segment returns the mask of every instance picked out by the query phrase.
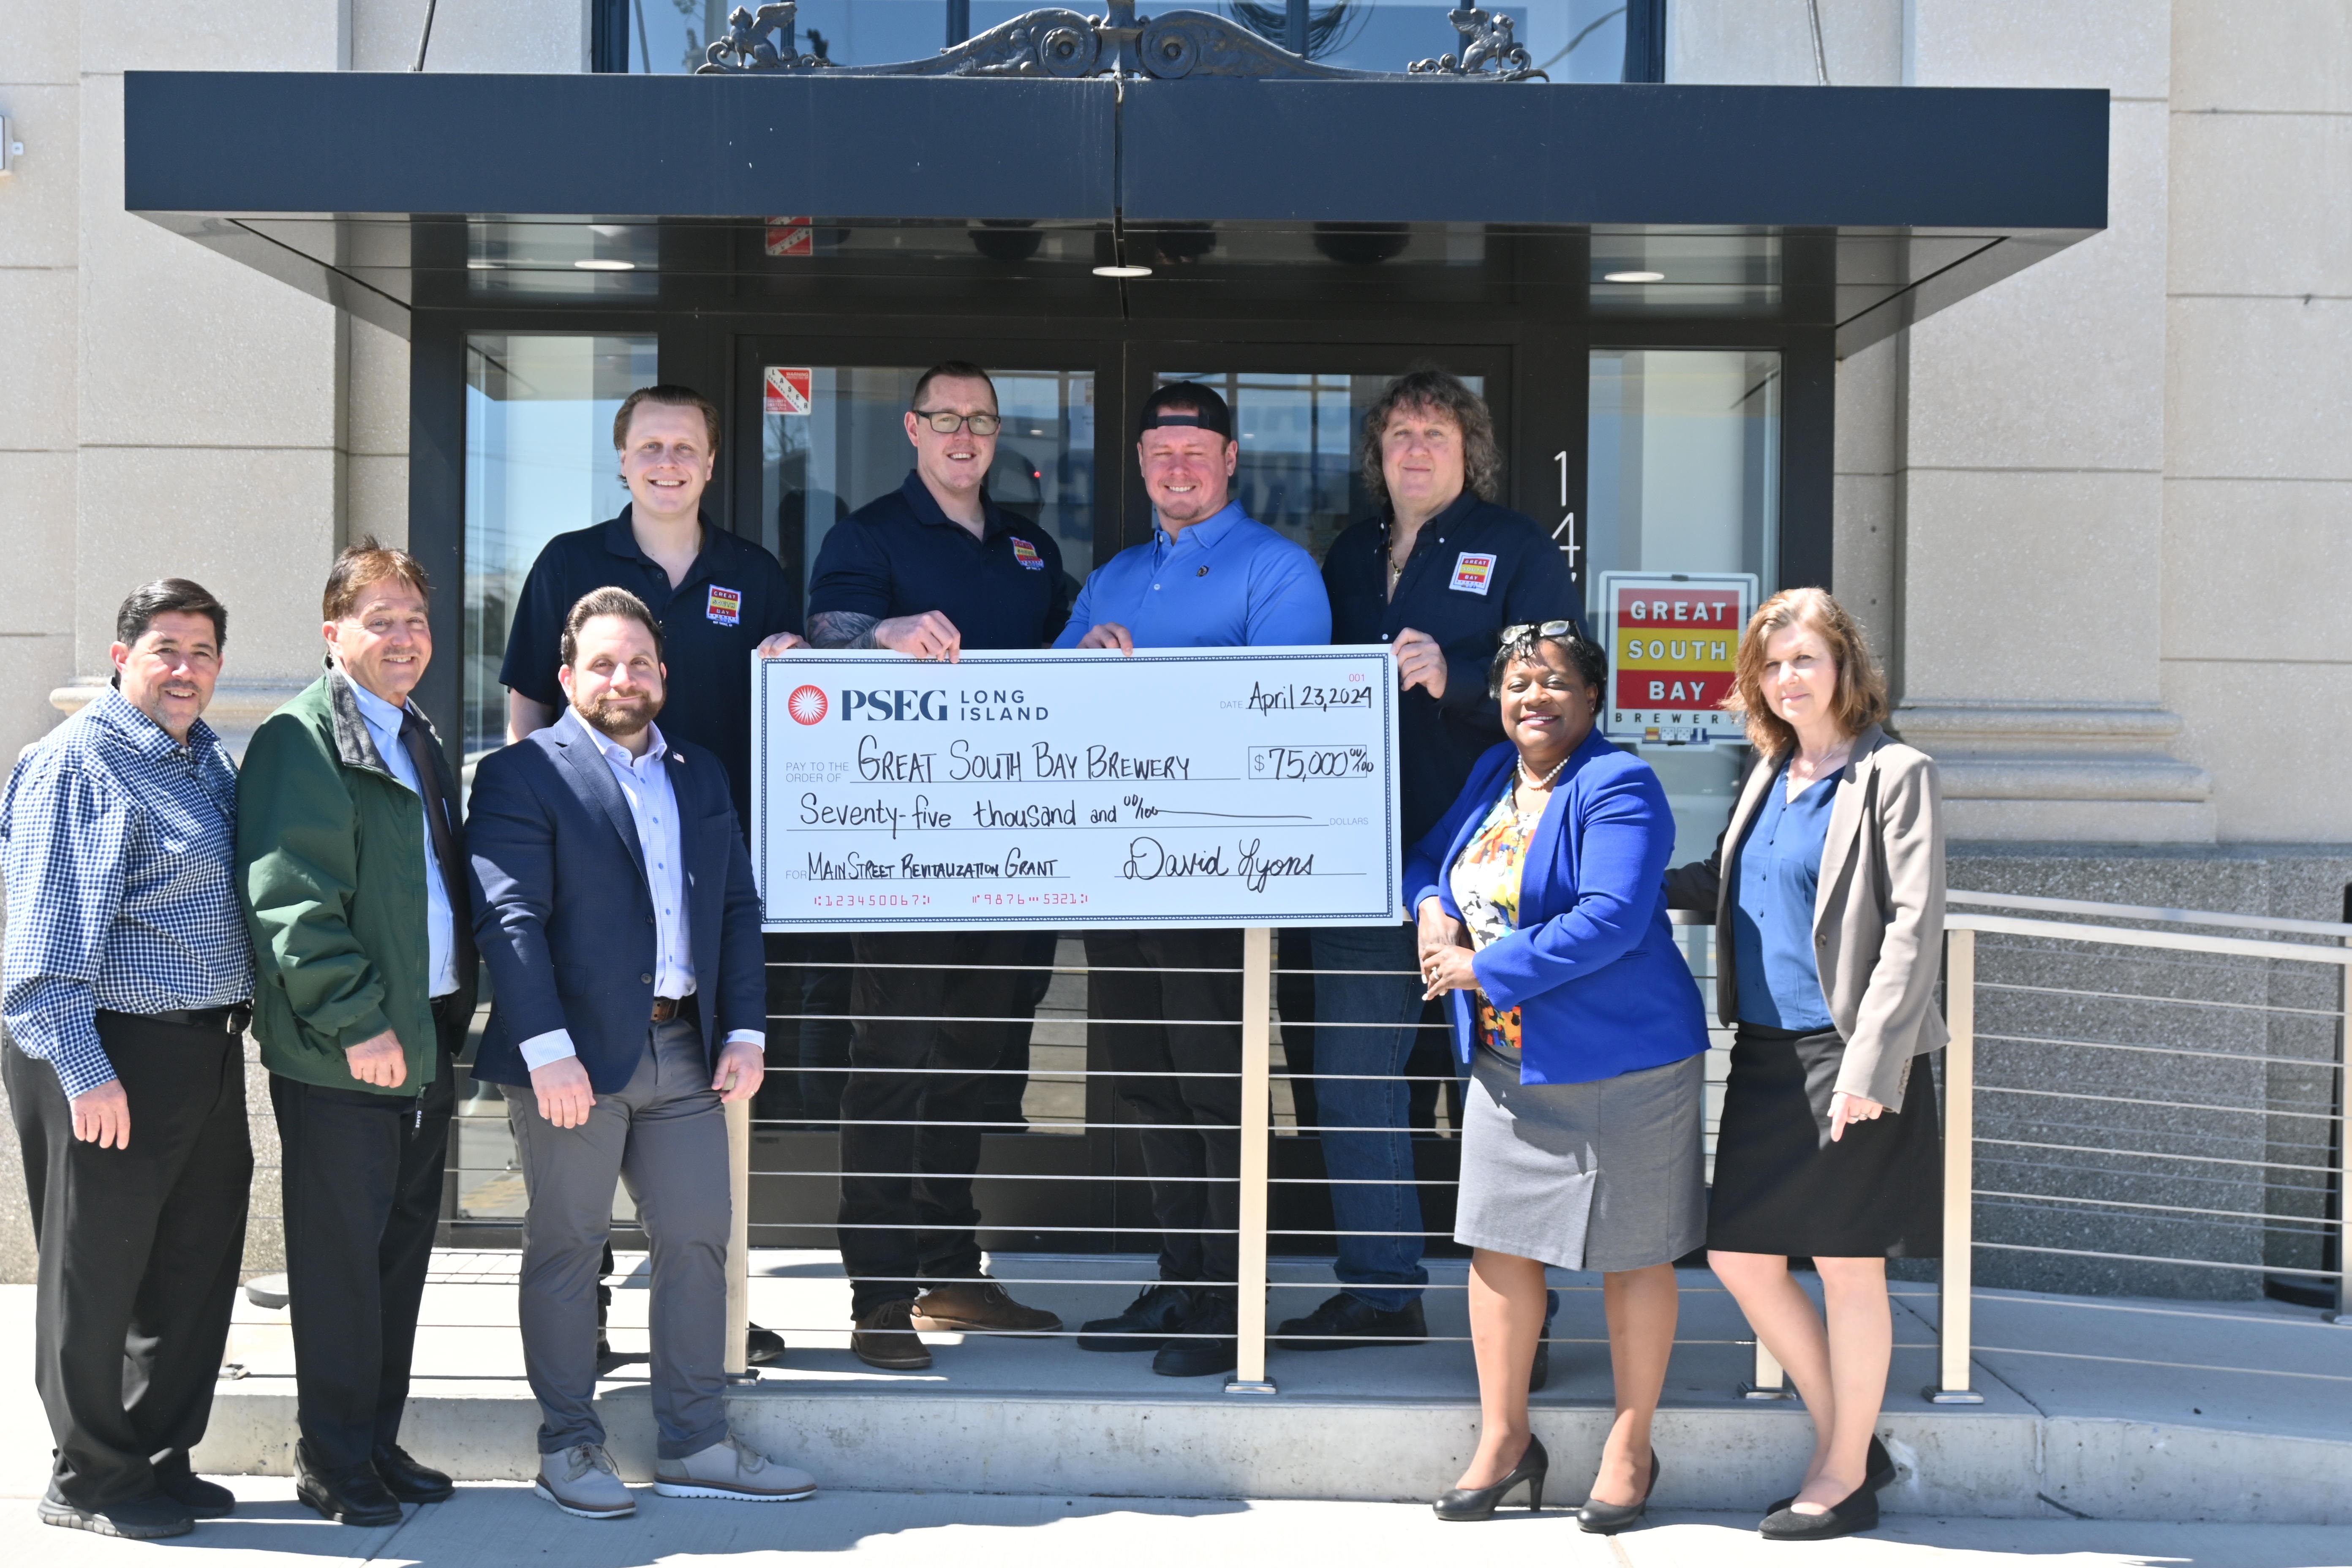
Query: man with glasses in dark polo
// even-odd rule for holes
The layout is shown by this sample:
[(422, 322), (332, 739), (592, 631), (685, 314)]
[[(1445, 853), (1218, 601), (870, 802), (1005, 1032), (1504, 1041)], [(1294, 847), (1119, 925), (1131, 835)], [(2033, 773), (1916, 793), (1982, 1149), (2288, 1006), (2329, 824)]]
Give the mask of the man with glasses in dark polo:
[[(983, 1275), (971, 1190), (985, 1124), (1006, 1114), (996, 1079), (1029, 1026), (1018, 1020), (1035, 1009), (1051, 961), (1051, 934), (1019, 931), (870, 931), (855, 936), (850, 1070), (842, 1100), (840, 1244), (852, 1287), (853, 1351), (869, 1364), (896, 1371), (929, 1367), (932, 1356), (917, 1331), (1041, 1334), (1061, 1328), (1055, 1314), (1024, 1306)], [(920, 659), (956, 662), (964, 649), (1025, 649), (1050, 646), (1068, 617), (1067, 593), (1058, 547), (1044, 526), (995, 506), (985, 489), (1002, 420), (992, 382), (980, 365), (950, 360), (919, 378), (903, 422), (916, 461), (904, 484), (833, 527), (816, 559), (809, 596), (809, 636), (817, 647), (888, 648)]]

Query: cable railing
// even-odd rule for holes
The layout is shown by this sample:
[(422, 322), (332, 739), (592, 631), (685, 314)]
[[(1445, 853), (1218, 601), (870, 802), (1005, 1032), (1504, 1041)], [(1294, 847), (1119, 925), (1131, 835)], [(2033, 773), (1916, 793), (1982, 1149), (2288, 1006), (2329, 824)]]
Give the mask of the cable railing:
[[(1975, 1403), (1971, 1303), (1979, 1287), (2191, 1298), (2279, 1294), (2352, 1318), (2346, 1290), (2344, 1032), (2352, 924), (1958, 891), (1950, 895), (1944, 980), (1951, 1047), (1937, 1059), (1944, 1127), (1944, 1252), (1931, 1286), (1937, 1353), (1932, 1403)], [(981, 1116), (878, 1118), (868, 1126), (961, 1131), (983, 1140), (972, 1208), (998, 1261), (982, 1279), (1010, 1288), (1099, 1295), (1106, 1317), (1140, 1283), (1131, 1268), (1072, 1268), (1072, 1258), (1137, 1258), (1172, 1236), (1231, 1237), (1231, 1276), (1187, 1281), (1238, 1299), (1233, 1391), (1269, 1394), (1269, 1324), (1345, 1286), (1271, 1266), (1328, 1258), (1342, 1237), (1405, 1238), (1445, 1257), (1459, 1145), (1450, 1055), (1417, 1062), (1390, 1080), (1433, 1098), (1409, 1131), (1416, 1163), (1406, 1174), (1334, 1177), (1313, 1152), (1322, 1134), (1398, 1131), (1320, 1121), (1314, 1086), (1390, 1076), (1318, 1071), (1312, 1045), (1350, 1027), (1405, 1027), (1451, 1051), (1450, 1029), (1428, 1015), (1399, 1025), (1324, 1022), (1304, 987), (1334, 972), (1276, 961), (1278, 932), (1244, 932), (1237, 1016), (1097, 1016), (1087, 1005), (1096, 969), (1073, 957), (1069, 938), (1050, 964), (1022, 965), (1047, 983), (1034, 1012), (929, 1019), (1021, 1036), (1023, 1065), (954, 1069), (794, 1060), (791, 1031), (809, 1023), (838, 1030), (927, 1016), (818, 1011), (802, 1005), (798, 978), (772, 1006), (771, 1070), (805, 1089), (864, 1072), (987, 1078), (1021, 1091)], [(844, 1220), (836, 1208), (843, 1171), (837, 1093), (805, 1095), (781, 1115), (730, 1107), (733, 1214), (729, 1341), (731, 1373), (745, 1378), (752, 1246), (835, 1248), (845, 1232), (935, 1230), (937, 1218)], [(1233, 1064), (1188, 1075), (1239, 1083), (1235, 1121), (1151, 1122), (1116, 1101), (1121, 1083), (1168, 1075), (1108, 1066), (1103, 1029), (1169, 1026), (1233, 1030)], [(1156, 1178), (1136, 1157), (1138, 1135), (1171, 1130), (1237, 1142), (1232, 1174), (1157, 1175), (1157, 1185), (1231, 1184), (1237, 1218), (1228, 1226), (1168, 1225), (1144, 1205)], [(503, 1106), (477, 1098), (453, 1140), (451, 1239), (517, 1226), (521, 1185), (497, 1148)], [(1378, 1231), (1340, 1226), (1318, 1194), (1346, 1186), (1409, 1185), (1424, 1207), (1423, 1224)], [(1675, 935), (1712, 1013), (1713, 925), (1678, 914)], [(1695, 1336), (1677, 1344), (1752, 1344), (1751, 1398), (1787, 1397), (1786, 1378), (1759, 1343)], [(1713, 1027), (1706, 1076), (1708, 1162), (1727, 1061), (1730, 1031)], [(852, 1325), (841, 1320), (768, 1323), (786, 1336), (843, 1335)], [(917, 1184), (940, 1172), (919, 1162), (848, 1174)], [(784, 956), (771, 969), (803, 977), (826, 961)], [(1003, 1330), (1006, 1337), (1074, 1339), (1086, 1331), (1068, 1321), (1048, 1335)], [(887, 1274), (871, 1281), (936, 1287), (947, 1279)], [(1457, 1278), (1418, 1287), (1433, 1297), (1467, 1289)], [(1050, 1254), (1056, 1267), (1023, 1269), (1020, 1258)]]

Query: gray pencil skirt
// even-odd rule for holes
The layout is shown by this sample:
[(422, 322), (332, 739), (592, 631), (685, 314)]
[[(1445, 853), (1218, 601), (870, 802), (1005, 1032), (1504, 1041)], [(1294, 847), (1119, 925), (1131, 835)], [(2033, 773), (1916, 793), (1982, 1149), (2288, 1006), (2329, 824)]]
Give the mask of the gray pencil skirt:
[(1706, 1234), (1703, 1155), (1704, 1055), (1591, 1083), (1522, 1085), (1515, 1069), (1481, 1049), (1464, 1095), (1464, 1133), (1454, 1237), (1457, 1243), (1574, 1269), (1619, 1272), (1668, 1262), (1701, 1246)]

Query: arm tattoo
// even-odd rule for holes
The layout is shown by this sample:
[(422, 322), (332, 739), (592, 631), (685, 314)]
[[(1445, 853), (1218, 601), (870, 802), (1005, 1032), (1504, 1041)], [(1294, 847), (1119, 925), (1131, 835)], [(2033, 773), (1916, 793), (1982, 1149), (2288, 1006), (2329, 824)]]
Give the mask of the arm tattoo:
[(810, 616), (808, 631), (811, 643), (818, 648), (850, 648), (871, 649), (878, 647), (872, 636), (873, 630), (880, 622), (881, 617), (851, 612), (821, 612)]

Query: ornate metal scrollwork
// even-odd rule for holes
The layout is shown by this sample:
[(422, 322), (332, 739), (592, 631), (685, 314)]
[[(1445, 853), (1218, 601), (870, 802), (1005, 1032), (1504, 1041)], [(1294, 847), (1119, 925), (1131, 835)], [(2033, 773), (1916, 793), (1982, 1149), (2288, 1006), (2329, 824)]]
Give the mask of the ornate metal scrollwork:
[(1482, 8), (1469, 7), (1449, 11), (1448, 18), (1465, 43), (1459, 61), (1452, 54), (1413, 62), (1408, 68), (1408, 74), (1425, 76), (1476, 76), (1503, 80), (1549, 79), (1544, 72), (1536, 68), (1528, 49), (1515, 39), (1515, 23), (1509, 16), (1493, 16)]
[(728, 36), (709, 45), (704, 64), (697, 68), (696, 74), (767, 73), (837, 68), (835, 63), (820, 55), (799, 53), (795, 43), (797, 0), (761, 5), (756, 14), (739, 6), (730, 14)]
[[(1174, 10), (1151, 18), (1136, 16), (1134, 0), (1106, 0), (1107, 16), (1091, 17), (1061, 7), (1030, 11), (922, 60), (844, 67), (820, 54), (800, 53), (796, 40), (796, 0), (775, 0), (754, 12), (739, 7), (730, 15), (728, 35), (709, 46), (697, 74), (766, 74), (823, 70), (845, 75), (952, 76), (1081, 79), (1102, 74), (1147, 76), (1161, 79), (1209, 77), (1266, 79), (1399, 79), (1392, 74), (1328, 67), (1290, 52), (1228, 18), (1196, 10)], [(1452, 55), (1412, 64), (1406, 74), (1420, 79), (1517, 80), (1541, 77), (1524, 47), (1514, 41), (1512, 21), (1475, 8), (1448, 13), (1465, 42), (1460, 65)]]

